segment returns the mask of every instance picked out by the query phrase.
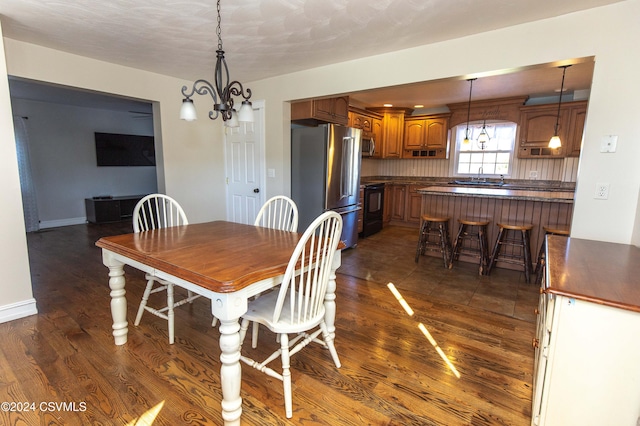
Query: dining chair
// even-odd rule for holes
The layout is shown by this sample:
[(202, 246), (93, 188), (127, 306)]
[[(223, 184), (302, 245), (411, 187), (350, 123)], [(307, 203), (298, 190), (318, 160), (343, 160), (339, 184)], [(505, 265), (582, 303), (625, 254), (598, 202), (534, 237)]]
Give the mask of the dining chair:
[(298, 227), (298, 210), (295, 202), (286, 196), (279, 195), (271, 198), (265, 202), (258, 213), (254, 223), (255, 226), (261, 226), (274, 229), (296, 232)]
[[(279, 195), (271, 198), (265, 202), (259, 211), (254, 222), (254, 226), (260, 226), (275, 229), (293, 232), (297, 232), (298, 226), (298, 211), (297, 206), (293, 200), (285, 196)], [(252, 348), (256, 348), (259, 334), (259, 324), (254, 322), (252, 330)], [(214, 326), (216, 321), (214, 317)]]
[[(278, 291), (271, 292), (249, 302), (248, 310), (241, 318), (240, 341), (242, 345), (250, 322), (262, 324), (280, 337), (280, 348), (259, 363), (241, 352), (240, 359), (245, 363), (266, 374), (283, 382), (286, 418), (292, 418), (292, 396), (290, 358), (312, 342), (319, 343), (328, 349), (337, 368), (341, 365), (332, 337), (329, 333), (324, 319), (325, 311), (324, 302), (331, 274), (331, 269), (340, 239), (342, 228), (342, 218), (335, 212), (329, 211), (322, 214), (309, 225), (294, 249)], [(271, 368), (267, 364), (281, 356), (282, 374)], [(295, 335), (290, 341), (289, 334)], [(323, 340), (317, 338), (321, 333)]]
[[(141, 199), (135, 206), (133, 214), (133, 228), (135, 233), (151, 230), (176, 226), (187, 225), (188, 221), (184, 211), (177, 201), (166, 195), (160, 194), (150, 194)], [(170, 282), (159, 278), (148, 272), (145, 276), (147, 284), (140, 304), (137, 313), (134, 325), (138, 326), (145, 311), (164, 319), (168, 321), (169, 344), (174, 344), (174, 308), (193, 301), (201, 296), (188, 291), (187, 298), (174, 302), (174, 285)], [(167, 305), (159, 309), (148, 306), (148, 301), (150, 294), (167, 290)]]

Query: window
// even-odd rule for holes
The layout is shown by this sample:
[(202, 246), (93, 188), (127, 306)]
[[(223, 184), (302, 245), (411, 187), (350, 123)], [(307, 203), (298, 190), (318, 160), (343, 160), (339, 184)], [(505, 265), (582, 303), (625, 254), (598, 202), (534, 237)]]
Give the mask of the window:
[(512, 122), (500, 122), (486, 123), (486, 131), (491, 139), (485, 144), (478, 144), (478, 138), (483, 126), (483, 122), (469, 123), (470, 143), (464, 145), (467, 124), (465, 123), (457, 126), (455, 131), (456, 141), (455, 175), (507, 176), (511, 174), (513, 151), (516, 136), (517, 124)]

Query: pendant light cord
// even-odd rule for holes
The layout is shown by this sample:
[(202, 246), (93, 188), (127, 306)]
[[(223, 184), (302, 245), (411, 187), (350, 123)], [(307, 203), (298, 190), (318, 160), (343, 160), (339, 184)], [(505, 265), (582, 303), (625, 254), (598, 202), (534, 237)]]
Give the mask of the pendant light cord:
[(572, 65), (566, 65), (561, 67), (562, 69), (563, 67), (563, 73), (560, 92), (556, 120), (556, 122), (554, 130), (554, 136), (558, 136), (558, 131), (560, 112), (561, 105), (563, 92), (564, 88), (564, 83), (565, 79), (566, 69)]
[(467, 121), (466, 132), (465, 136), (468, 141), (469, 137), (469, 129), (470, 111), (470, 107), (472, 92), (473, 81), (477, 79), (476, 78), (468, 79), (470, 83), (469, 99), (468, 104), (467, 117)]

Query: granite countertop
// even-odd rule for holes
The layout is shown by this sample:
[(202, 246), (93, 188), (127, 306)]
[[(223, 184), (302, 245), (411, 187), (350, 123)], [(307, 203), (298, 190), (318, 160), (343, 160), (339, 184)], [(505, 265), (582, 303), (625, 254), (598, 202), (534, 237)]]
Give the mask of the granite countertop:
[(444, 195), (464, 197), (497, 198), (505, 198), (519, 200), (542, 201), (569, 203), (573, 203), (574, 199), (574, 192), (563, 190), (535, 190), (513, 189), (501, 187), (492, 187), (494, 188), (482, 187), (450, 186), (428, 186), (417, 190), (418, 193), (432, 195)]
[(503, 184), (499, 179), (488, 179), (485, 181), (471, 181), (467, 178), (435, 177), (386, 176), (369, 176), (361, 178), (361, 184), (371, 184), (376, 183), (416, 185), (427, 187), (437, 186), (440, 187), (456, 187), (474, 189), (484, 188), (535, 191), (548, 191), (575, 192), (575, 182), (548, 181), (538, 180), (527, 180), (505, 179)]

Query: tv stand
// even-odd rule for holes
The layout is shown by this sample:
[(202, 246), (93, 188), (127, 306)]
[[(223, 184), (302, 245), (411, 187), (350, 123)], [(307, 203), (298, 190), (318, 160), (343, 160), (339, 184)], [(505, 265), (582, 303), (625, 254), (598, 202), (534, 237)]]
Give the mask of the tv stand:
[(132, 217), (134, 209), (139, 200), (146, 195), (135, 195), (133, 196), (119, 196), (115, 197), (107, 196), (99, 196), (85, 199), (86, 214), (88, 222), (97, 224), (121, 221)]

